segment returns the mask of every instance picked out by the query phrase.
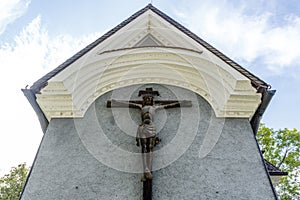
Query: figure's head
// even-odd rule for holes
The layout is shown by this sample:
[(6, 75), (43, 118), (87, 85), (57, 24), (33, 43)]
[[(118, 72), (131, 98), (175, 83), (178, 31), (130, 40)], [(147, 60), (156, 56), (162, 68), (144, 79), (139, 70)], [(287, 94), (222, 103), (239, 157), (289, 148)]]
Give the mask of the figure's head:
[(146, 95), (144, 96), (143, 97), (143, 104), (146, 105), (153, 105), (153, 96), (151, 95)]

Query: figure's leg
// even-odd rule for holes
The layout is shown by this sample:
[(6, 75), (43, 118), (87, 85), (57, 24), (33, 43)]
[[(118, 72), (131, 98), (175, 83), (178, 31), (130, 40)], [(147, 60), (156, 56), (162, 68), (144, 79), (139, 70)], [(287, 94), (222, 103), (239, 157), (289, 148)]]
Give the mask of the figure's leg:
[(147, 175), (146, 177), (146, 172), (149, 171), (148, 167), (147, 156), (148, 152), (147, 143), (147, 139), (145, 138), (141, 138), (142, 153), (143, 163), (144, 176), (142, 177), (142, 181), (146, 181)]
[(151, 180), (152, 178), (152, 169), (153, 153), (153, 148), (155, 144), (155, 138), (153, 137), (147, 139), (148, 145), (147, 144), (148, 150), (148, 152), (146, 158), (147, 156), (147, 168), (145, 170), (145, 176), (146, 178)]
[(148, 152), (149, 150), (148, 157), (148, 162), (149, 170), (152, 171), (153, 155), (153, 148), (155, 145), (155, 139), (157, 138), (153, 137), (151, 138), (149, 138), (149, 148)]
[(152, 157), (152, 153), (151, 148), (152, 150), (151, 139), (149, 138), (145, 139), (147, 140), (147, 154), (145, 155), (146, 161), (146, 165), (145, 169), (144, 174), (146, 178), (146, 179), (150, 179), (151, 181), (152, 177), (151, 171), (152, 165), (152, 163), (150, 158)]

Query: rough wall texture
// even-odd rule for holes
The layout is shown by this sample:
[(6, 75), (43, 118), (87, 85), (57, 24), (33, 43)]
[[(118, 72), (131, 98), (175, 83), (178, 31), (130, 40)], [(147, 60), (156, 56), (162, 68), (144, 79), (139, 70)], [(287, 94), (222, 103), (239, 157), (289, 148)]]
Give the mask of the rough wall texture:
[(126, 87), (106, 94), (98, 98), (92, 105), (83, 119), (52, 119), (41, 145), (38, 155), (21, 200), (64, 199), (68, 200), (103, 199), (142, 199), (142, 191), (141, 174), (142, 170), (140, 148), (135, 145), (135, 135), (138, 124), (141, 123), (139, 110), (123, 108), (106, 109), (106, 101), (111, 98), (122, 99), (138, 99), (137, 90), (151, 86), (162, 94), (156, 99), (181, 99), (192, 100), (194, 106), (190, 108), (175, 108), (158, 111), (155, 118), (158, 135), (163, 141), (155, 149), (154, 160), (153, 199), (248, 199), (275, 199), (265, 170), (248, 120), (244, 119), (217, 119), (208, 103), (202, 98), (189, 91), (176, 87), (156, 85)]

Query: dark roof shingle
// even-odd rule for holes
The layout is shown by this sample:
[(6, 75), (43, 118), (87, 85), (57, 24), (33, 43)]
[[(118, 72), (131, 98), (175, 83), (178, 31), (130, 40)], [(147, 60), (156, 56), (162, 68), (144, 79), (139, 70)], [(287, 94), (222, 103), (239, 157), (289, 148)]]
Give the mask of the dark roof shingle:
[(285, 175), (289, 175), (287, 174), (289, 173), (281, 171), (280, 169), (271, 163), (266, 160), (264, 160), (265, 162), (266, 167), (270, 175), (283, 175), (281, 176)]

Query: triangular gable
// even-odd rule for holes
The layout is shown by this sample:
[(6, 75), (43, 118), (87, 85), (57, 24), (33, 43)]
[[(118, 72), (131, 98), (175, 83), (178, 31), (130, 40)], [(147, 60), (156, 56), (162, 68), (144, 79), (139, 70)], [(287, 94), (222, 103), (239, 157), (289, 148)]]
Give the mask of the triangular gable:
[(183, 26), (156, 8), (152, 4), (148, 4), (146, 7), (138, 11), (115, 27), (96, 40), (74, 55), (52, 71), (47, 74), (40, 79), (35, 82), (30, 88), (34, 93), (38, 93), (47, 83), (48, 80), (66, 68), (71, 64), (101, 43), (106, 40), (111, 36), (141, 15), (148, 10), (152, 11), (160, 16), (179, 30), (193, 39), (200, 44), (213, 53), (225, 62), (251, 80), (252, 85), (256, 87), (269, 87), (269, 85), (265, 82), (247, 70), (242, 67), (237, 63), (229, 58), (225, 55), (209, 44), (203, 40)]
[[(269, 86), (263, 81), (233, 61), (184, 27), (153, 6), (149, 4), (79, 52), (55, 69), (47, 74), (36, 82), (27, 90), (23, 90), (25, 94), (30, 92), (36, 95), (38, 111), (43, 113), (49, 121), (53, 117), (82, 117), (89, 106), (97, 97), (110, 90), (132, 84), (151, 83), (168, 84), (182, 87), (192, 90), (205, 98), (212, 106), (218, 117), (245, 117), (254, 119), (261, 102), (261, 97), (257, 92), (258, 88), (263, 95)], [(134, 69), (136, 73), (132, 73), (124, 79), (119, 79)], [(95, 85), (98, 74), (101, 74), (102, 80)], [(176, 77), (185, 79), (183, 81), (176, 81)], [(170, 70), (176, 73), (170, 75)], [(138, 68), (141, 64), (144, 68)]]

